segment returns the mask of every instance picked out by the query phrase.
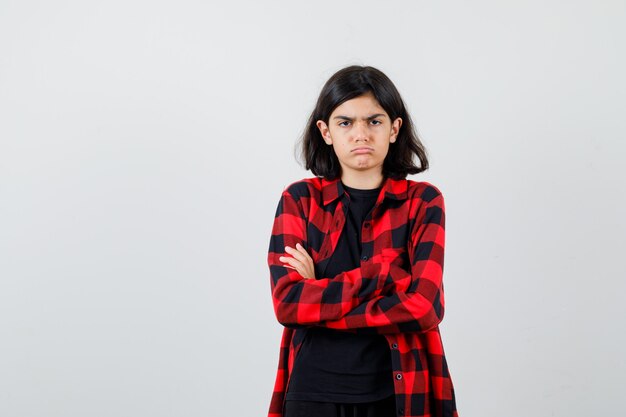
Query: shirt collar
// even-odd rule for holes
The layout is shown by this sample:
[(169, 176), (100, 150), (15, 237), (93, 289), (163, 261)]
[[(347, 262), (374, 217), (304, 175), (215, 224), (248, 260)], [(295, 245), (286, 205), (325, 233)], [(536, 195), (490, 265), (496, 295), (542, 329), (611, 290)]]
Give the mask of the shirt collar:
[[(391, 178), (387, 178), (383, 181), (381, 193), (384, 193), (384, 198), (387, 198), (397, 200), (402, 200), (407, 199), (408, 181), (405, 179), (396, 180)], [(338, 198), (346, 192), (339, 177), (335, 179), (329, 180), (322, 178), (322, 188), (323, 204), (326, 205)]]

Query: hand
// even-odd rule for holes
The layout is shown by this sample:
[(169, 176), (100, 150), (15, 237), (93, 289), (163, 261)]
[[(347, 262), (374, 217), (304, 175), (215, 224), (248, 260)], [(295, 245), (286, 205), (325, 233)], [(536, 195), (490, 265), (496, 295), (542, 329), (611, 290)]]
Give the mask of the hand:
[(301, 244), (297, 243), (295, 249), (288, 246), (285, 247), (285, 251), (292, 257), (283, 256), (279, 257), (280, 261), (285, 263), (285, 267), (296, 270), (302, 277), (309, 279), (315, 279), (315, 273), (313, 260)]

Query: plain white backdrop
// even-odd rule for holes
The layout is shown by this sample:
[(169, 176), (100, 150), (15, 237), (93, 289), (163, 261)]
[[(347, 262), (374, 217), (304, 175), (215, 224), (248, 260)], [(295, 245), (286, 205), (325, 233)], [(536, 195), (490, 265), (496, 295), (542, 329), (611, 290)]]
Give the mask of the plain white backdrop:
[(430, 155), (431, 170), (410, 178), (437, 184), (446, 199), (447, 228), (444, 278), (447, 310), (441, 329), (461, 417), (594, 416), (619, 414), (626, 385), (624, 277), (626, 117), (626, 4), (622, 1), (318, 1), (314, 2), (258, 1), (237, 2), (124, 0), (101, 2), (0, 0), (0, 415), (4, 417), (136, 417), (265, 416), (275, 377), (281, 328), (272, 313), (266, 257), (272, 221), (281, 191), (291, 182), (310, 176), (294, 159), (294, 147), (324, 81), (346, 64), (370, 64), (384, 70), (402, 93)]

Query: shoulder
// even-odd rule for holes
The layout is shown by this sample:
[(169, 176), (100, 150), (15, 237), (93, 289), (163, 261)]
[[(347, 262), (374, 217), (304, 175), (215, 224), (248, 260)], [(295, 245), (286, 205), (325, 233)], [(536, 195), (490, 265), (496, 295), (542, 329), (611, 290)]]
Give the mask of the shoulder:
[(314, 177), (310, 178), (306, 178), (293, 182), (285, 187), (282, 194), (283, 197), (290, 197), (295, 200), (299, 200), (303, 198), (309, 198), (321, 195), (322, 191), (322, 178)]
[(439, 201), (443, 202), (443, 194), (439, 187), (427, 181), (419, 181), (411, 180), (407, 179), (407, 195), (410, 200), (418, 200), (425, 203), (430, 203), (435, 201)]
[(445, 224), (445, 205), (442, 192), (438, 186), (426, 181), (414, 181), (408, 180), (408, 195), (411, 217), (415, 219), (413, 230), (418, 230), (424, 224), (436, 224), (442, 226)]
[(285, 187), (281, 195), (278, 211), (295, 213), (299, 213), (307, 218), (310, 215), (311, 207), (319, 207), (323, 200), (322, 193), (323, 195), (322, 178), (312, 177), (314, 178), (305, 178), (291, 183)]

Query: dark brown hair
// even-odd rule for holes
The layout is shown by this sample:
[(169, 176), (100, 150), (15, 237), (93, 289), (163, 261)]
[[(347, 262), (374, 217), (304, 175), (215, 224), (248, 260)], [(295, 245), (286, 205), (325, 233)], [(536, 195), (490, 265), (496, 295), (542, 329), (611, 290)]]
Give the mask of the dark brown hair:
[[(396, 87), (386, 75), (376, 68), (369, 66), (350, 66), (340, 70), (330, 77), (323, 87), (313, 111), (310, 116), (301, 140), (300, 153), (306, 169), (311, 170), (316, 176), (332, 179), (341, 176), (341, 167), (333, 148), (325, 143), (316, 124), (319, 119), (327, 123), (334, 109), (346, 101), (360, 96), (367, 93), (371, 93), (393, 121), (399, 116), (403, 121), (395, 142), (390, 144), (389, 150), (383, 164), (383, 176), (398, 179), (404, 179), (409, 174), (415, 174), (428, 170), (428, 161), (426, 151), (418, 136), (404, 103)], [(420, 160), (420, 166), (415, 165), (414, 155)]]

